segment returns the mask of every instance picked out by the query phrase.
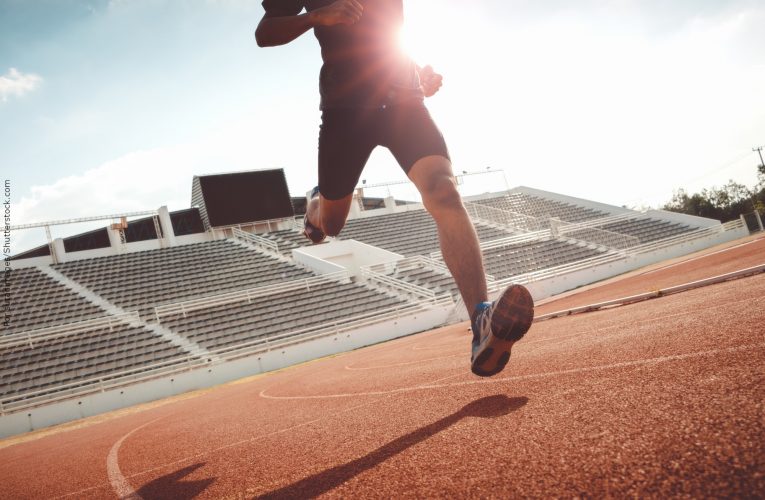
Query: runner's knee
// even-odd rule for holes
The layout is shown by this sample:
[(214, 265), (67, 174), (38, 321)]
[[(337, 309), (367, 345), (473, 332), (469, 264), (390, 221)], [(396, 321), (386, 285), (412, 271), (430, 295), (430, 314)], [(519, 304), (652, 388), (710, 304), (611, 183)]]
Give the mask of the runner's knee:
[(462, 201), (456, 186), (454, 178), (449, 175), (438, 175), (429, 181), (421, 193), (425, 207), (431, 213), (443, 210), (450, 210), (462, 207)]

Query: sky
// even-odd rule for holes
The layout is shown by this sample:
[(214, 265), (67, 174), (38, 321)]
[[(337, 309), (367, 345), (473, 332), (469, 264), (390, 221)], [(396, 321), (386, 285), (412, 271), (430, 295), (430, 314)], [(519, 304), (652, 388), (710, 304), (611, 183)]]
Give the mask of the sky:
[[(407, 0), (402, 43), (420, 65), (430, 64), (445, 77), (443, 89), (426, 103), (447, 140), (456, 172), (491, 172), (467, 177), (465, 195), (523, 185), (620, 206), (659, 207), (679, 188), (692, 192), (733, 181), (754, 186), (759, 158), (751, 149), (765, 144), (765, 2), (758, 0), (548, 0)], [(155, 209), (165, 204), (172, 210), (189, 208), (192, 175), (283, 167), (292, 194), (299, 197), (316, 184), (316, 149), (319, 121), (318, 74), (321, 64), (318, 44), (310, 31), (286, 47), (258, 48), (252, 34), (264, 11), (256, 0), (0, 0), (0, 163), (3, 178), (11, 181), (12, 224), (16, 224)], [(369, 185), (406, 180), (388, 151), (378, 147), (362, 176)], [(45, 241), (42, 229), (13, 234), (17, 250)], [(403, 185), (368, 192), (409, 196)], [(57, 226), (53, 237), (73, 235), (73, 226)]]

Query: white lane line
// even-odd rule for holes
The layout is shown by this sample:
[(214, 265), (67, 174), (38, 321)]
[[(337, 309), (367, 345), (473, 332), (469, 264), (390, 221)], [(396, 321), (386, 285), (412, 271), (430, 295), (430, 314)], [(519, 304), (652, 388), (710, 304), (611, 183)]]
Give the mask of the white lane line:
[(448, 359), (454, 357), (466, 355), (468, 354), (465, 351), (460, 353), (452, 354), (452, 355), (430, 358), (425, 359), (399, 363), (383, 365), (378, 365), (363, 367), (355, 367), (351, 365), (346, 365), (344, 368), (351, 371), (366, 370), (380, 369), (413, 365), (421, 364), (425, 362), (439, 360)]
[(281, 396), (267, 394), (265, 389), (260, 392), (260, 396), (266, 399), (283, 400), (300, 400), (341, 398), (365, 396), (378, 396), (426, 390), (439, 389), (480, 384), (491, 384), (511, 381), (528, 380), (606, 370), (621, 368), (642, 366), (716, 355), (756, 349), (765, 347), (765, 343), (760, 343), (729, 348), (694, 352), (683, 354), (672, 355), (593, 366), (531, 374), (492, 379), (484, 379), (464, 381), (447, 384), (436, 384), (420, 385), (383, 391), (376, 391), (299, 396)]
[(134, 433), (162, 418), (160, 417), (133, 429), (117, 441), (110, 450), (106, 462), (107, 470), (109, 481), (116, 494), (122, 500), (142, 500), (142, 498), (132, 487), (120, 470), (118, 459), (118, 452), (123, 442)]

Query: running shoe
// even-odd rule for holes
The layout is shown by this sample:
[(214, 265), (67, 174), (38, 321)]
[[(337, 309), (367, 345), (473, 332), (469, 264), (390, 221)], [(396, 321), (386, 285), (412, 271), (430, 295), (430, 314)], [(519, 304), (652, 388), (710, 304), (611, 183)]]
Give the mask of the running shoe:
[(471, 364), (471, 371), (476, 375), (485, 377), (492, 376), (502, 371), (510, 358), (512, 345), (522, 338), (531, 326), (534, 315), (533, 299), (527, 289), (520, 285), (510, 285), (495, 302), (483, 302), (476, 307), (471, 324), (473, 334)]
[[(306, 204), (306, 214), (303, 221), (304, 229), (303, 234), (315, 244), (322, 243), (326, 238), (326, 234), (319, 228), (310, 223), (307, 212), (309, 207)], [(316, 186), (311, 192), (309, 199), (309, 201), (313, 199), (319, 195), (319, 186)]]

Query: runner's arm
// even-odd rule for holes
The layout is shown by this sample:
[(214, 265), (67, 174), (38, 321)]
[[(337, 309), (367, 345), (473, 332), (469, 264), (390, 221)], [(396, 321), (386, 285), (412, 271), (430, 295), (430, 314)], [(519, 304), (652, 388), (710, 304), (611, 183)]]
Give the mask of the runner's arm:
[(359, 20), (363, 11), (363, 6), (356, 0), (338, 0), (331, 4), (308, 13), (293, 15), (277, 15), (266, 13), (259, 23), (255, 33), (256, 42), (261, 47), (284, 45), (296, 39), (311, 28), (318, 26), (329, 26), (337, 24), (353, 24)]

